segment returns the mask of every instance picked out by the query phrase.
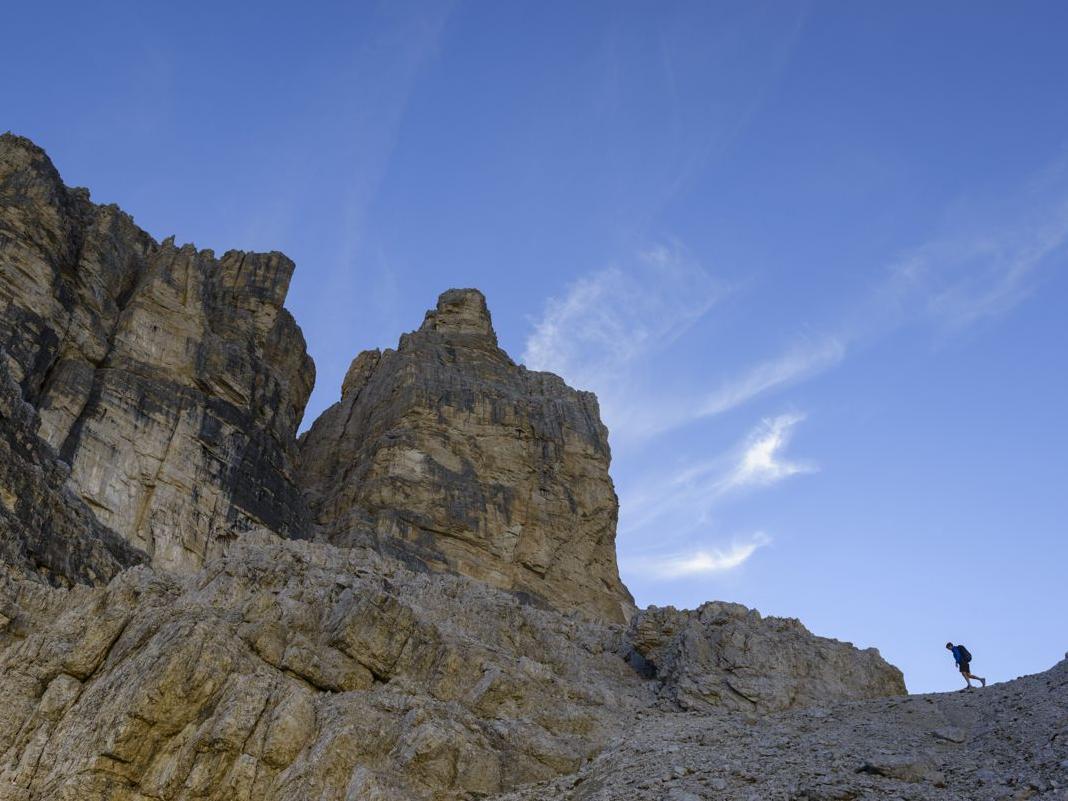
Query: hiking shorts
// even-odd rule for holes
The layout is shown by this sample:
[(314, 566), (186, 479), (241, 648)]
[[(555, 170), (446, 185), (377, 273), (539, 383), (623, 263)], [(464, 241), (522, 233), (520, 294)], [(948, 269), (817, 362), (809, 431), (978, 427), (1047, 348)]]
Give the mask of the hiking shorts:
[(970, 662), (963, 662), (959, 664), (959, 669), (962, 674), (970, 673)]

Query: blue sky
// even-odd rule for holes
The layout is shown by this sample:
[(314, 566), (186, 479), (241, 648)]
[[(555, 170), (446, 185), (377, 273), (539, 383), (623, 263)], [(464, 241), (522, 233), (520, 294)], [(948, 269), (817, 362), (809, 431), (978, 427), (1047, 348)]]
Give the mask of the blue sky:
[(1062, 3), (789, 3), (761, 3), (21, 3), (6, 10), (0, 127), (29, 136), (47, 149), (69, 184), (90, 186), (97, 202), (118, 202), (149, 232), (210, 248), (281, 249), (299, 264), (288, 303), (304, 330), (320, 375), (305, 424), (334, 400), (351, 357), (364, 348), (392, 346), (446, 287), (477, 286), (487, 294), (502, 344), (516, 359), (598, 392), (610, 431), (622, 511), (618, 544), (623, 575), (639, 602), (688, 606), (718, 597), (801, 619), (817, 633), (879, 647), (918, 691), (957, 687), (945, 640), (967, 642), (981, 673), (997, 681), (1047, 668), (1065, 653), (1068, 408), (1068, 104), (1066, 98), (1068, 7)]

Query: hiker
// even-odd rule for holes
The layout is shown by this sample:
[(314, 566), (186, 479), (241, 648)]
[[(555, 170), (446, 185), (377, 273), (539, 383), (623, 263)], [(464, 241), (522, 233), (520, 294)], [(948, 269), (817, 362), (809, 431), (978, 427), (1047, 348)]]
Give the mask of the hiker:
[(946, 642), (946, 648), (951, 651), (957, 666), (960, 672), (965, 679), (967, 684), (966, 690), (972, 687), (971, 680), (979, 681), (983, 687), (987, 686), (985, 678), (980, 677), (973, 675), (970, 671), (970, 663), (972, 656), (964, 645), (955, 645), (951, 642)]

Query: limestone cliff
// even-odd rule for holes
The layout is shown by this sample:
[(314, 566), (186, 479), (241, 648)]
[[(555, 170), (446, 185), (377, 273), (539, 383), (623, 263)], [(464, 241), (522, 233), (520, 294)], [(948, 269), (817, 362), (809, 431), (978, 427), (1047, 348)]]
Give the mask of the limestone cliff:
[(66, 485), (70, 470), (37, 435), (39, 423), (35, 410), (22, 399), (21, 390), (9, 374), (6, 364), (0, 362), (0, 563), (50, 583), (59, 585), (105, 583), (123, 569), (144, 561), (147, 557), (97, 521), (92, 512)]
[(189, 570), (199, 566), (220, 540), (254, 526), (266, 526), (281, 534), (298, 535), (304, 532), (306, 512), (294, 484), (295, 433), (313, 382), (313, 368), (298, 327), (282, 306), (294, 264), (281, 254), (214, 253), (154, 240), (117, 207), (93, 205), (86, 190), (66, 188), (45, 153), (24, 138), (0, 136), (0, 347), (7, 367), (40, 417), (39, 435), (71, 466), (70, 484), (102, 522), (165, 567)]
[(608, 471), (610, 456), (607, 435), (593, 394), (572, 390), (556, 375), (529, 371), (515, 364), (498, 345), (484, 297), (478, 290), (451, 290), (443, 294), (418, 331), (402, 336), (397, 350), (363, 352), (353, 362), (344, 381), (341, 400), (325, 412), (302, 439), (303, 473), (311, 506), (327, 540), (336, 544), (357, 541), (369, 531), (382, 547), (402, 551), (435, 568), (451, 570), (535, 598), (561, 609), (579, 608), (595, 616), (620, 622), (633, 611), (633, 601), (618, 576), (614, 543), (618, 503)]
[[(691, 801), (691, 749), (724, 733), (740, 742), (759, 720), (815, 704), (835, 705), (846, 733), (856, 700), (903, 693), (900, 674), (873, 652), (813, 636), (796, 622), (767, 618), (732, 604), (709, 604), (694, 612), (652, 609), (637, 614), (616, 569), (614, 543), (617, 503), (609, 473), (609, 446), (594, 397), (515, 364), (498, 346), (483, 296), (475, 290), (451, 290), (397, 349), (362, 354), (352, 363), (338, 402), (317, 421), (298, 447), (295, 433), (313, 377), (299, 330), (282, 305), (293, 264), (279, 254), (212, 253), (154, 241), (118, 209), (90, 204), (86, 191), (66, 189), (44, 153), (23, 139), (0, 137), (0, 801), (304, 801), (445, 801), (491, 797), (537, 782), (525, 798), (607, 799), (643, 793)], [(851, 798), (877, 780), (864, 775), (839, 794), (801, 795), (773, 786), (767, 798)], [(675, 764), (655, 747), (664, 731), (695, 738), (672, 748), (689, 759)], [(668, 763), (673, 780), (650, 784)], [(763, 739), (744, 749), (764, 753)]]

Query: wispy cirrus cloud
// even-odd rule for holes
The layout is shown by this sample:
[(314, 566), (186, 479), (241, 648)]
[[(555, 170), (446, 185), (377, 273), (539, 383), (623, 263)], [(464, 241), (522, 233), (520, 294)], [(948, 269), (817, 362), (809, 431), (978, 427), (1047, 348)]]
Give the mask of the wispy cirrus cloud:
[(836, 365), (844, 357), (846, 350), (844, 342), (835, 336), (827, 336), (816, 341), (803, 341), (793, 345), (782, 354), (755, 365), (736, 377), (730, 380), (705, 397), (693, 412), (694, 419), (720, 414), (742, 405), (765, 393), (785, 385), (808, 378)]
[(677, 418), (686, 406), (685, 401), (667, 408), (639, 390), (647, 364), (685, 333), (731, 290), (725, 284), (712, 278), (680, 245), (657, 245), (638, 253), (630, 264), (611, 266), (572, 283), (561, 297), (550, 298), (525, 343), (522, 360), (529, 368), (557, 373), (576, 386), (597, 392), (604, 415), (617, 439), (642, 438), (662, 429), (665, 421)]
[(575, 281), (561, 298), (551, 298), (526, 341), (522, 360), (533, 369), (555, 369), (596, 380), (602, 375), (670, 344), (725, 295), (727, 290), (689, 257), (680, 246), (658, 245), (637, 254), (635, 262), (627, 267), (613, 266)]
[(1068, 198), (1040, 212), (1025, 223), (970, 235), (962, 234), (929, 243), (908, 254), (891, 267), (888, 282), (895, 296), (915, 299), (914, 310), (954, 330), (959, 330), (983, 320), (1007, 313), (1030, 296), (1038, 286), (1041, 272), (1057, 263), (1064, 265), (1068, 243)]
[[(530, 366), (557, 371), (569, 381), (599, 393), (618, 456), (628, 454), (630, 444), (655, 440), (680, 444), (664, 435), (744, 406), (833, 369), (901, 329), (925, 324), (951, 335), (1014, 310), (1040, 287), (1045, 274), (1068, 261), (1068, 161), (1053, 166), (1009, 200), (999, 200), (983, 213), (964, 214), (925, 243), (889, 257), (883, 266), (873, 265), (871, 280), (822, 331), (793, 338), (780, 353), (759, 359), (715, 386), (688, 385), (684, 392), (661, 391), (642, 382), (661, 368), (656, 356), (705, 317), (728, 290), (708, 275), (681, 247), (655, 249), (642, 256), (643, 271), (613, 267), (575, 283), (562, 298), (551, 300), (527, 342), (526, 359)], [(655, 579), (726, 572), (742, 564), (771, 540), (764, 534), (719, 545), (714, 510), (735, 493), (776, 484), (789, 477), (816, 471), (814, 464), (786, 457), (786, 449), (801, 415), (788, 414), (764, 420), (735, 452), (660, 471), (643, 464), (643, 474), (655, 477), (621, 490), (621, 560), (625, 568)]]
[(868, 294), (857, 303), (855, 313), (846, 317), (842, 335), (854, 342), (884, 336), (901, 327), (924, 322), (933, 324), (950, 335), (1010, 312), (1036, 292), (1045, 274), (1068, 264), (1068, 157), (1051, 163), (1013, 192), (1008, 192), (982, 210), (959, 215), (956, 224), (945, 226), (926, 242), (895, 255)]
[(754, 486), (768, 486), (791, 476), (813, 472), (817, 469), (812, 463), (788, 460), (782, 453), (789, 442), (794, 427), (805, 418), (800, 413), (788, 413), (764, 420), (758, 430), (753, 433), (741, 456), (724, 480), (725, 489), (737, 489)]
[(741, 540), (737, 539), (726, 547), (700, 548), (685, 550), (657, 556), (648, 556), (625, 560), (624, 567), (630, 572), (639, 573), (661, 579), (671, 579), (723, 573), (739, 568), (748, 561), (758, 549), (771, 544), (771, 539), (762, 532), (757, 532)]
[(740, 445), (721, 455), (677, 469), (662, 480), (641, 483), (637, 491), (622, 491), (620, 530), (627, 538), (641, 540), (658, 532), (671, 532), (670, 540), (684, 539), (708, 527), (713, 509), (726, 498), (752, 489), (769, 487), (792, 476), (816, 472), (818, 467), (812, 462), (788, 458), (784, 453), (791, 440), (794, 428), (805, 418), (800, 413), (787, 413), (762, 420)]

